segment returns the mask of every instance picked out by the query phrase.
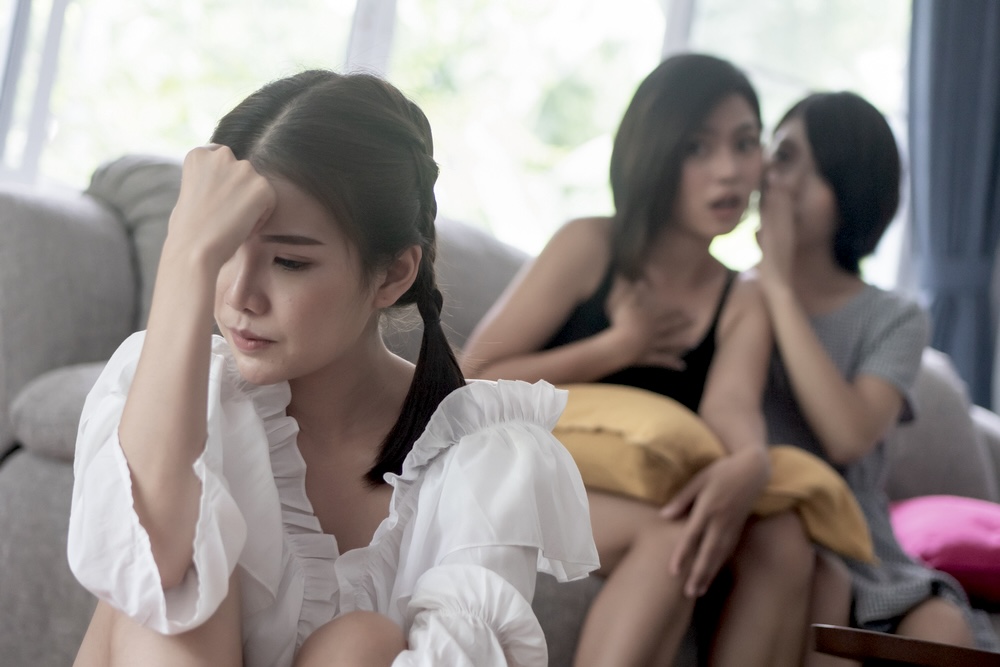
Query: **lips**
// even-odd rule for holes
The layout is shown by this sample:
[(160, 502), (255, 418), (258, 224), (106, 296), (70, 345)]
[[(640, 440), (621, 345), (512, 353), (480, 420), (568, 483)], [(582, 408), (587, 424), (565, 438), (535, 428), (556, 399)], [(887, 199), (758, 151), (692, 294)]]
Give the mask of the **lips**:
[(230, 334), (234, 347), (244, 352), (251, 352), (260, 350), (267, 347), (276, 341), (260, 336), (249, 330), (243, 329), (231, 329)]
[(738, 194), (731, 194), (715, 199), (710, 203), (710, 207), (714, 210), (728, 210), (741, 207), (743, 202)]

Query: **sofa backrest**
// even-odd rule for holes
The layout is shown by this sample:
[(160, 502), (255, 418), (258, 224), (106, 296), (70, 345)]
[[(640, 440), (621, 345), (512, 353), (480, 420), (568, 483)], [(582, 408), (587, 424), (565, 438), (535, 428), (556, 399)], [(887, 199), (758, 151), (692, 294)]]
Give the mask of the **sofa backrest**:
[[(475, 327), (528, 258), (527, 253), (501, 242), (487, 232), (464, 223), (439, 217), (436, 223), (438, 238), (436, 269), (437, 281), (444, 297), (442, 321), (446, 335), (455, 349), (460, 350)], [(422, 326), (414, 306), (399, 313), (395, 313), (387, 319), (383, 331), (387, 346), (401, 356), (415, 362), (418, 353), (422, 334)]]
[(991, 455), (970, 414), (971, 406), (967, 388), (946, 354), (932, 348), (925, 348), (922, 363), (913, 391), (915, 419), (896, 428), (887, 441), (887, 460), (889, 469), (886, 490), (891, 500), (901, 500), (921, 495), (943, 494), (964, 496), (1000, 502), (1000, 494)]
[(135, 331), (145, 328), (149, 312), (156, 272), (163, 244), (166, 237), (169, 217), (180, 193), (181, 162), (176, 159), (151, 155), (129, 154), (101, 165), (93, 174), (87, 193), (102, 201), (119, 213), (131, 240), (135, 268), (138, 282), (137, 290)]

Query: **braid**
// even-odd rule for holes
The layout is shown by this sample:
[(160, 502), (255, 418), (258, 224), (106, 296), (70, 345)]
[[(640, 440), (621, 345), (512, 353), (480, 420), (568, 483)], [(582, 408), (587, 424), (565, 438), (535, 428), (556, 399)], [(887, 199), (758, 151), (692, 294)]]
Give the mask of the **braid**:
[(434, 269), (436, 230), (434, 225), (437, 209), (433, 188), (438, 175), (438, 168), (432, 157), (432, 147), (430, 129), (424, 116), (414, 104), (410, 103), (409, 116), (417, 127), (423, 145), (414, 149), (415, 183), (420, 206), (415, 222), (422, 250), (420, 265), (414, 283), (399, 300), (400, 304), (415, 303), (423, 323), (423, 336), (413, 378), (399, 417), (384, 442), (378, 458), (366, 477), (371, 484), (380, 484), (386, 473), (400, 474), (404, 460), (440, 403), (451, 392), (466, 384), (453, 350), (445, 335), (441, 322), (443, 296), (437, 286)]

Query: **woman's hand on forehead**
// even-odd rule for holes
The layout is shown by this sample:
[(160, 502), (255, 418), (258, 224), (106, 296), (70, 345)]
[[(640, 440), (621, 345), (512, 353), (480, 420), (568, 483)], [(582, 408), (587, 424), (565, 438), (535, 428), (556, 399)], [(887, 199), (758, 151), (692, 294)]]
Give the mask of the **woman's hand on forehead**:
[(188, 251), (200, 252), (218, 269), (249, 236), (256, 226), (268, 218), (276, 204), (275, 190), (267, 179), (258, 173), (248, 160), (237, 160), (228, 147), (216, 144), (211, 144), (190, 150), (184, 161), (179, 199), (170, 217), (168, 238), (183, 245)]

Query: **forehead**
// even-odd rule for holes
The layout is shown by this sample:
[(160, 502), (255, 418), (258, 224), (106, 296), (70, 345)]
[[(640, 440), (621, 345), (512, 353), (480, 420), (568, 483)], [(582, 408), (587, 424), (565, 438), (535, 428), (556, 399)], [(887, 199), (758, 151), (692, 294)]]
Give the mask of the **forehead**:
[(342, 240), (344, 236), (332, 214), (316, 199), (294, 184), (282, 178), (267, 177), (276, 194), (275, 206), (272, 212), (259, 228), (261, 234), (301, 235), (314, 238), (324, 243)]
[(723, 133), (735, 131), (759, 131), (759, 123), (757, 117), (750, 104), (742, 95), (734, 93), (725, 97), (714, 107), (700, 127), (699, 132), (716, 133)]
[(795, 150), (799, 154), (808, 159), (812, 160), (811, 148), (806, 134), (804, 122), (801, 117), (796, 116), (787, 120), (776, 129), (771, 144), (772, 151), (782, 148)]

